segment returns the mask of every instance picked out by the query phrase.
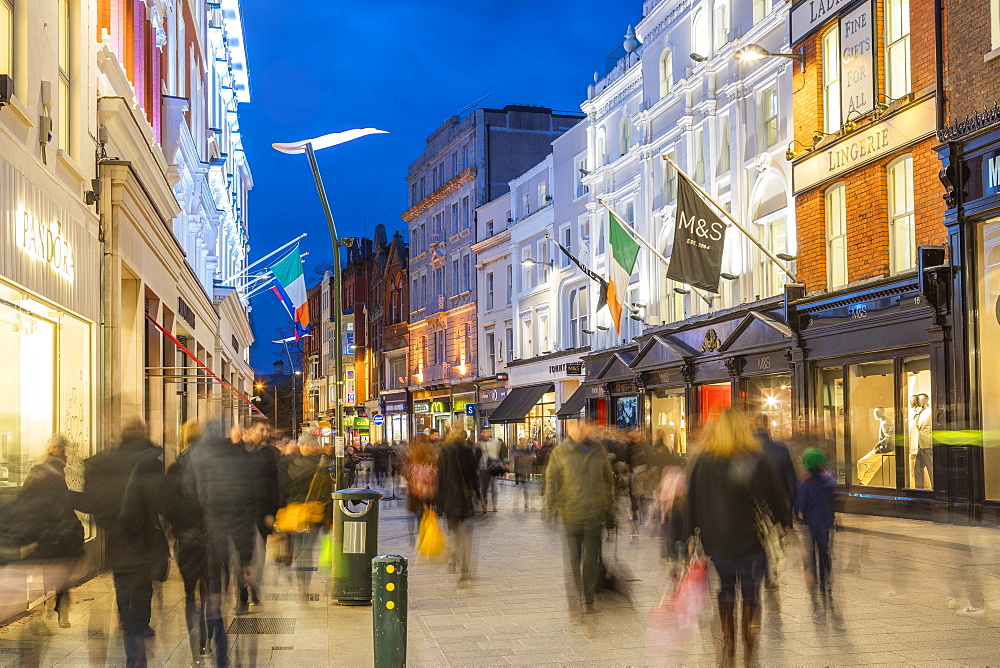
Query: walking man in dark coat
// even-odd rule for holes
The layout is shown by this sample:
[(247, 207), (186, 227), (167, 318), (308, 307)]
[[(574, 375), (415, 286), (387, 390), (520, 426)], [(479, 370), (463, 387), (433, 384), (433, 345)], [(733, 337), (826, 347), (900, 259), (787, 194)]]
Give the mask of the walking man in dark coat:
[(459, 582), (463, 583), (471, 579), (471, 526), (468, 520), (474, 515), (473, 498), (481, 493), (478, 487), (478, 455), (468, 438), (465, 430), (452, 430), (449, 434), (438, 458), (438, 509), (446, 519), (449, 531), (453, 538), (453, 562), (459, 573)]

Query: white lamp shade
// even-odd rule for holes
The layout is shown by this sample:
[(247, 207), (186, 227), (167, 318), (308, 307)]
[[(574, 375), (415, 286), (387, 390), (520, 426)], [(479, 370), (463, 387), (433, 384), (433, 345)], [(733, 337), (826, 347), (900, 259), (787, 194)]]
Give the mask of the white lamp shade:
[(389, 132), (373, 128), (365, 128), (361, 129), (353, 129), (337, 133), (327, 134), (317, 138), (288, 143), (275, 143), (271, 146), (280, 152), (288, 154), (298, 154), (306, 152), (306, 144), (312, 144), (313, 150), (318, 150), (341, 144), (361, 137), (373, 134), (383, 134)]

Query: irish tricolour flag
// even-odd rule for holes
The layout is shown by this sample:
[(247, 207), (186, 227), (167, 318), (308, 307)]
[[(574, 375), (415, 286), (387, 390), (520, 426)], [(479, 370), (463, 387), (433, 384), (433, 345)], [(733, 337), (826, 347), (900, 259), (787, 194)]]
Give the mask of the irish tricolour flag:
[(302, 268), (302, 261), (297, 243), (292, 252), (272, 266), (271, 270), (275, 278), (275, 284), (274, 289), (285, 306), (296, 325), (296, 337), (308, 330), (310, 317), (308, 308), (307, 291)]
[(611, 249), (611, 258), (609, 270), (609, 282), (607, 300), (616, 330), (621, 331), (620, 327), (623, 304), (631, 276), (634, 270), (639, 249), (639, 245), (634, 239), (624, 228), (622, 223), (609, 210), (609, 245)]

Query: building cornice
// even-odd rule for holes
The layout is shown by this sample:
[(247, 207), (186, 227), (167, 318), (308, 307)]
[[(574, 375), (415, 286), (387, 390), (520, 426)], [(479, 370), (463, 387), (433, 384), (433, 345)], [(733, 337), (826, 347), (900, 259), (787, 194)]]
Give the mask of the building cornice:
[(441, 186), (419, 201), (402, 214), (402, 218), (409, 223), (435, 205), (440, 203), (469, 183), (473, 181), (476, 175), (476, 168), (469, 167), (459, 173)]

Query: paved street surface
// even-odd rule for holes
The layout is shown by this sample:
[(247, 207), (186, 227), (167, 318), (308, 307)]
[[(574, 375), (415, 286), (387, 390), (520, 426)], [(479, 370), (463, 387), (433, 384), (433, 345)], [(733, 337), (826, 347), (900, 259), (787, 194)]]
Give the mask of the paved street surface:
[[(583, 625), (573, 625), (567, 611), (560, 535), (544, 524), (536, 496), (525, 513), (520, 488), (504, 483), (500, 510), (474, 519), (474, 580), (461, 586), (446, 565), (413, 558), (414, 525), (401, 502), (382, 502), (380, 552), (400, 554), (410, 559), (409, 665), (710, 665), (716, 662), (715, 640), (720, 635), (713, 605), (708, 607), (699, 628), (683, 635), (650, 623), (650, 613), (664, 589), (658, 542), (646, 525), (633, 541), (626, 520), (618, 542), (605, 542), (605, 558), (630, 580), (631, 595), (604, 593)], [(841, 516), (842, 531), (835, 538), (835, 599), (844, 619), (841, 632), (829, 621), (814, 623), (796, 544), (791, 543), (783, 567), (779, 592), (766, 600), (759, 661), (766, 665), (998, 665), (1000, 613), (989, 606), (980, 618), (960, 615), (946, 604), (950, 594), (959, 608), (966, 607), (967, 586), (981, 586), (988, 604), (998, 605), (997, 574), (1000, 570), (1000, 534), (995, 530), (860, 516)], [(326, 581), (316, 574), (304, 593), (273, 563), (265, 574), (264, 602), (246, 618), (276, 620), (268, 635), (230, 634), (232, 664), (243, 666), (372, 666), (371, 607), (339, 607), (328, 602)], [(60, 630), (54, 617), (42, 610), (0, 629), (0, 665), (67, 666), (125, 665), (110, 576), (102, 575), (73, 591), (72, 628)], [(183, 591), (175, 568), (154, 604), (150, 665), (184, 666), (192, 663), (183, 616)]]

